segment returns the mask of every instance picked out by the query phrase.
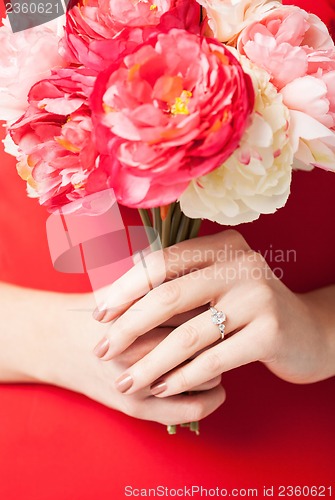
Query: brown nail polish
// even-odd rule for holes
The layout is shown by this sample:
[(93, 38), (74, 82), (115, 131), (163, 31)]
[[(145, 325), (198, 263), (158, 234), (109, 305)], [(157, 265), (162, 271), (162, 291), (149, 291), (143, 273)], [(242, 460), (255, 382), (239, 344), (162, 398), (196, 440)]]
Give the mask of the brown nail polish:
[(150, 391), (151, 389), (151, 394), (155, 396), (164, 392), (167, 388), (167, 383), (162, 380), (160, 381), (158, 381), (151, 386)]
[(93, 313), (93, 318), (97, 321), (102, 321), (105, 316), (107, 311), (105, 310), (100, 310), (97, 308), (96, 308)]
[(130, 389), (133, 384), (133, 380), (131, 376), (127, 374), (123, 374), (119, 379), (117, 379), (115, 383), (117, 388), (120, 392), (124, 393)]
[(109, 339), (105, 338), (103, 338), (96, 346), (93, 351), (96, 356), (100, 358), (102, 358), (107, 352), (109, 348), (110, 342), (109, 344)]

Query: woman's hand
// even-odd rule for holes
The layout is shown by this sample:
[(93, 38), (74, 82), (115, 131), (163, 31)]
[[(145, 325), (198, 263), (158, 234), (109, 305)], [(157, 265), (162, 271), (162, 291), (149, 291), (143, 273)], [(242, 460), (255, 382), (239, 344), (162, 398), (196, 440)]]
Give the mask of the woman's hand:
[[(285, 380), (297, 383), (313, 382), (331, 376), (335, 373), (335, 297), (334, 288), (324, 293), (327, 298), (322, 305), (313, 294), (300, 295), (292, 293), (273, 273), (261, 255), (251, 250), (241, 235), (235, 231), (226, 231), (217, 235), (187, 241), (164, 250), (167, 281), (152, 290), (141, 298), (146, 287), (145, 276), (140, 262), (118, 281), (111, 286), (111, 297), (103, 321), (115, 320), (106, 336), (98, 345), (95, 352), (104, 360), (110, 360), (118, 356), (138, 338), (159, 325), (168, 323), (173, 316), (207, 305), (203, 311), (192, 318), (192, 314), (145, 356), (127, 369), (116, 381), (116, 385), (122, 393), (133, 394), (150, 385), (152, 394), (163, 398), (182, 393), (219, 376), (226, 371), (257, 360), (261, 361), (274, 373)], [(226, 336), (222, 342), (219, 327), (211, 322), (211, 313), (208, 309), (209, 302), (227, 315)], [(157, 266), (158, 256), (154, 254), (147, 256), (145, 263), (149, 274), (153, 276), (162, 274), (162, 270)], [(125, 306), (114, 306), (113, 297), (118, 297), (118, 303)]]
[(92, 349), (110, 325), (102, 325), (92, 320), (93, 296), (88, 294), (61, 294), (25, 289), (0, 283), (0, 315), (1, 319), (0, 338), (0, 382), (31, 382), (46, 383), (58, 386), (83, 394), (96, 401), (133, 417), (160, 422), (166, 425), (184, 423), (202, 418), (211, 413), (224, 401), (225, 395), (218, 376), (206, 383), (193, 388), (195, 392), (188, 395), (180, 395), (160, 400), (151, 395), (149, 388), (145, 387), (132, 396), (124, 395), (117, 390), (113, 382), (122, 373), (145, 356), (170, 333), (171, 328), (158, 328), (140, 339), (109, 363), (103, 364), (92, 354)]

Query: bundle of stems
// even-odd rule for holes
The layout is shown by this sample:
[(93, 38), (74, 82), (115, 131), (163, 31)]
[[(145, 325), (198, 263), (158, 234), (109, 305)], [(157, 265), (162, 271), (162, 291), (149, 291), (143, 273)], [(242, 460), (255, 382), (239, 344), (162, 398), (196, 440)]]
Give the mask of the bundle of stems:
[(181, 211), (179, 202), (174, 202), (167, 206), (148, 209), (139, 209), (140, 216), (145, 227), (154, 228), (160, 236), (162, 247), (165, 248), (176, 243), (197, 237), (201, 224), (201, 219), (191, 219), (188, 217)]
[[(159, 235), (162, 247), (164, 248), (183, 241), (197, 237), (201, 224), (201, 219), (191, 219), (188, 217), (181, 211), (179, 202), (174, 202), (167, 206), (148, 209), (138, 209), (144, 226), (145, 227), (149, 228), (149, 232), (153, 228)], [(183, 427), (187, 427), (192, 431), (199, 435), (199, 422), (191, 422), (180, 425)], [(169, 434), (176, 434), (177, 430), (177, 425), (170, 425), (166, 427)]]

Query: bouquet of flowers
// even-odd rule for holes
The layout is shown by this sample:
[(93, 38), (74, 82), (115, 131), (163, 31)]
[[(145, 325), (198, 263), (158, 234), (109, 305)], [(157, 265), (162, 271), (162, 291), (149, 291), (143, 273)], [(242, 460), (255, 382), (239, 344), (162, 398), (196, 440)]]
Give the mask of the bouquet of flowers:
[(327, 28), (318, 17), (297, 7), (270, 0), (82, 0), (69, 5), (66, 15), (51, 22), (13, 34), (7, 19), (1, 29), (0, 119), (5, 120), (8, 133), (5, 143), (7, 151), (16, 156), (18, 172), (27, 183), (28, 195), (39, 199), (40, 204), (53, 211), (65, 206), (78, 208), (88, 195), (112, 188), (119, 203), (140, 210), (144, 225), (153, 225), (160, 235), (164, 246), (196, 236), (201, 218), (232, 226), (252, 221), (285, 205), (289, 195), (293, 167), (307, 170), (316, 167), (335, 171), (335, 47)]

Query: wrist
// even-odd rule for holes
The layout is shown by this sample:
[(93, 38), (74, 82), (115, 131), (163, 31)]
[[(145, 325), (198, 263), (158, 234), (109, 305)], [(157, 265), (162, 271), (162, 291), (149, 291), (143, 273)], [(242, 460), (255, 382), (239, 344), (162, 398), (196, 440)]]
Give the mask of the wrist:
[(39, 382), (51, 384), (76, 390), (71, 384), (69, 373), (75, 371), (76, 360), (83, 356), (87, 357), (93, 349), (99, 334), (95, 334), (95, 326), (99, 326), (92, 318), (92, 312), (94, 308), (94, 302), (92, 294), (71, 294), (53, 293), (48, 299), (46, 307), (47, 313), (40, 316), (40, 324), (36, 331), (35, 343), (38, 347), (38, 357), (36, 364), (32, 369), (33, 375)]
[(321, 374), (319, 380), (325, 379), (335, 375), (335, 300), (335, 286), (331, 286), (299, 295), (300, 299), (303, 301), (314, 324), (318, 333), (318, 338), (324, 354), (322, 361)]

